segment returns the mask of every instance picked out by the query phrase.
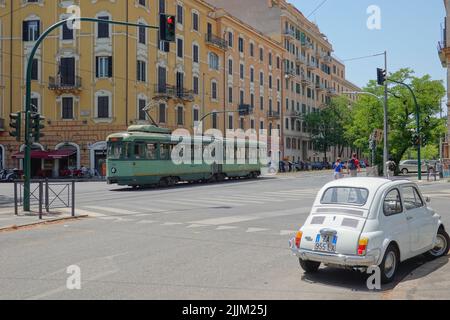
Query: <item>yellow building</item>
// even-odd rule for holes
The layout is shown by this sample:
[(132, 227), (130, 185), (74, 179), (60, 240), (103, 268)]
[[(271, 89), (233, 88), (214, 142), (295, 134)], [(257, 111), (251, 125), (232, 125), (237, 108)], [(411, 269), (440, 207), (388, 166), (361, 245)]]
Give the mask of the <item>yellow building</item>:
[[(208, 116), (204, 122), (204, 129), (213, 128), (221, 129), (242, 127), (259, 129), (278, 126), (280, 121), (268, 121), (267, 115), (275, 114), (282, 94), (278, 81), (281, 77), (282, 49), (278, 43), (226, 13), (201, 0), (168, 1), (164, 0), (95, 1), (87, 0), (22, 0), (0, 0), (0, 167), (20, 167), (23, 147), (8, 135), (9, 113), (23, 110), (25, 97), (25, 67), (28, 55), (38, 36), (54, 22), (70, 17), (69, 5), (79, 5), (81, 16), (159, 26), (159, 13), (176, 14), (176, 42), (169, 44), (159, 41), (158, 30), (97, 23), (82, 22), (79, 29), (65, 26), (54, 32), (44, 41), (37, 53), (33, 67), (32, 103), (45, 118), (44, 138), (33, 146), (32, 173), (58, 176), (63, 169), (84, 167), (100, 170), (106, 147), (105, 138), (110, 133), (124, 130), (131, 124), (150, 123), (143, 107), (148, 107), (152, 119), (161, 126), (173, 129), (186, 128), (192, 131), (202, 116), (214, 111), (227, 112)], [(236, 112), (239, 104), (251, 104), (255, 105), (254, 114), (241, 120)], [(229, 34), (233, 35), (232, 43), (226, 38)], [(243, 39), (244, 52), (240, 52), (241, 43)], [(249, 53), (253, 43), (254, 57)], [(249, 78), (254, 67), (254, 80)], [(260, 47), (264, 56), (260, 60)], [(243, 79), (240, 72), (244, 64)]]
[[(281, 130), (282, 140), (280, 144), (283, 158), (293, 161), (323, 161), (322, 153), (315, 149), (305, 125), (304, 116), (321, 108), (334, 96), (341, 94), (348, 89), (355, 91), (361, 90), (345, 79), (345, 65), (337, 60), (333, 55), (333, 47), (317, 25), (310, 21), (294, 6), (283, 0), (245, 0), (245, 7), (240, 0), (208, 0), (217, 7), (223, 8), (235, 16), (245, 21), (253, 27), (283, 45), (282, 90), (281, 94), (282, 98), (280, 112), (277, 116), (281, 118)], [(339, 152), (344, 157), (350, 157), (352, 150), (346, 148), (343, 153)], [(330, 150), (330, 154), (336, 154), (336, 150)]]

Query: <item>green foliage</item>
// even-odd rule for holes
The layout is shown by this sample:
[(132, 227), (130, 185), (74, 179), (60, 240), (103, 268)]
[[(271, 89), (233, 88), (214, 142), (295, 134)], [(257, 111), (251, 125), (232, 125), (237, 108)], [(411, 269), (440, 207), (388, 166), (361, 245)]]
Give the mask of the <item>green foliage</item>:
[[(442, 81), (432, 80), (430, 76), (416, 77), (411, 69), (402, 69), (389, 75), (389, 79), (391, 79), (410, 84), (416, 95), (419, 108), (421, 132), (430, 146), (427, 150), (431, 156), (435, 147), (445, 130), (445, 122), (435, 116), (440, 112), (441, 99), (445, 96), (445, 89)], [(399, 84), (390, 83), (389, 88), (388, 99), (389, 153), (397, 163), (402, 159), (405, 153), (411, 146), (412, 135), (416, 128), (416, 109), (412, 95), (406, 87)], [(345, 124), (345, 137), (356, 147), (362, 150), (364, 155), (369, 155), (369, 138), (374, 129), (383, 129), (383, 118), (384, 114), (382, 101), (370, 95), (360, 95), (358, 101), (352, 105), (350, 121)], [(384, 87), (377, 85), (376, 81), (370, 81), (363, 90), (374, 94), (379, 97), (384, 97)], [(381, 142), (377, 147), (377, 159), (382, 159), (383, 144)]]

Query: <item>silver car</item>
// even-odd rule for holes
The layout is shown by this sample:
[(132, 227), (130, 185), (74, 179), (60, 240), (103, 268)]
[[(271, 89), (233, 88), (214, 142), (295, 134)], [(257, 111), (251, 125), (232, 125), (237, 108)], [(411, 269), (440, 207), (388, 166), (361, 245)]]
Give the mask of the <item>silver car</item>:
[[(408, 159), (410, 160), (404, 160), (400, 162), (399, 170), (402, 174), (415, 173), (413, 172), (417, 173), (418, 165), (418, 160)], [(426, 173), (427, 171), (426, 162), (427, 161), (423, 160), (421, 162), (421, 171)]]

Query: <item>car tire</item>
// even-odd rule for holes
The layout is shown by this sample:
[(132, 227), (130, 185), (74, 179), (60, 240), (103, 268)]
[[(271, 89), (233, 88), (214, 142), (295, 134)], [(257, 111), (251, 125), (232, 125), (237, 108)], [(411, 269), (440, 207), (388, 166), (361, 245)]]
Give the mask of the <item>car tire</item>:
[(392, 282), (396, 274), (400, 262), (398, 250), (394, 244), (390, 244), (386, 250), (382, 261), (379, 266), (381, 274), (381, 283), (385, 284)]
[(306, 273), (313, 273), (317, 272), (321, 264), (320, 262), (311, 261), (307, 260), (302, 260), (304, 259), (299, 258), (299, 262), (301, 267), (305, 272)]
[(401, 170), (401, 171), (403, 175), (407, 175), (409, 173), (408, 169), (405, 168)]
[(437, 234), (437, 246), (426, 253), (426, 256), (431, 259), (436, 259), (443, 256), (447, 255), (449, 251), (450, 240), (449, 236), (442, 226), (438, 231)]

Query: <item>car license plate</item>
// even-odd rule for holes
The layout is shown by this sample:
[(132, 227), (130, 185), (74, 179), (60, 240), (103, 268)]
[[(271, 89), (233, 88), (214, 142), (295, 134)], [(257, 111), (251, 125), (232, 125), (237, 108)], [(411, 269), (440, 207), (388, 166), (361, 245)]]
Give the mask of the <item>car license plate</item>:
[(335, 252), (336, 250), (337, 236), (335, 235), (329, 235), (323, 234), (325, 235), (318, 234), (316, 238), (314, 249), (314, 250), (318, 251), (331, 252)]

